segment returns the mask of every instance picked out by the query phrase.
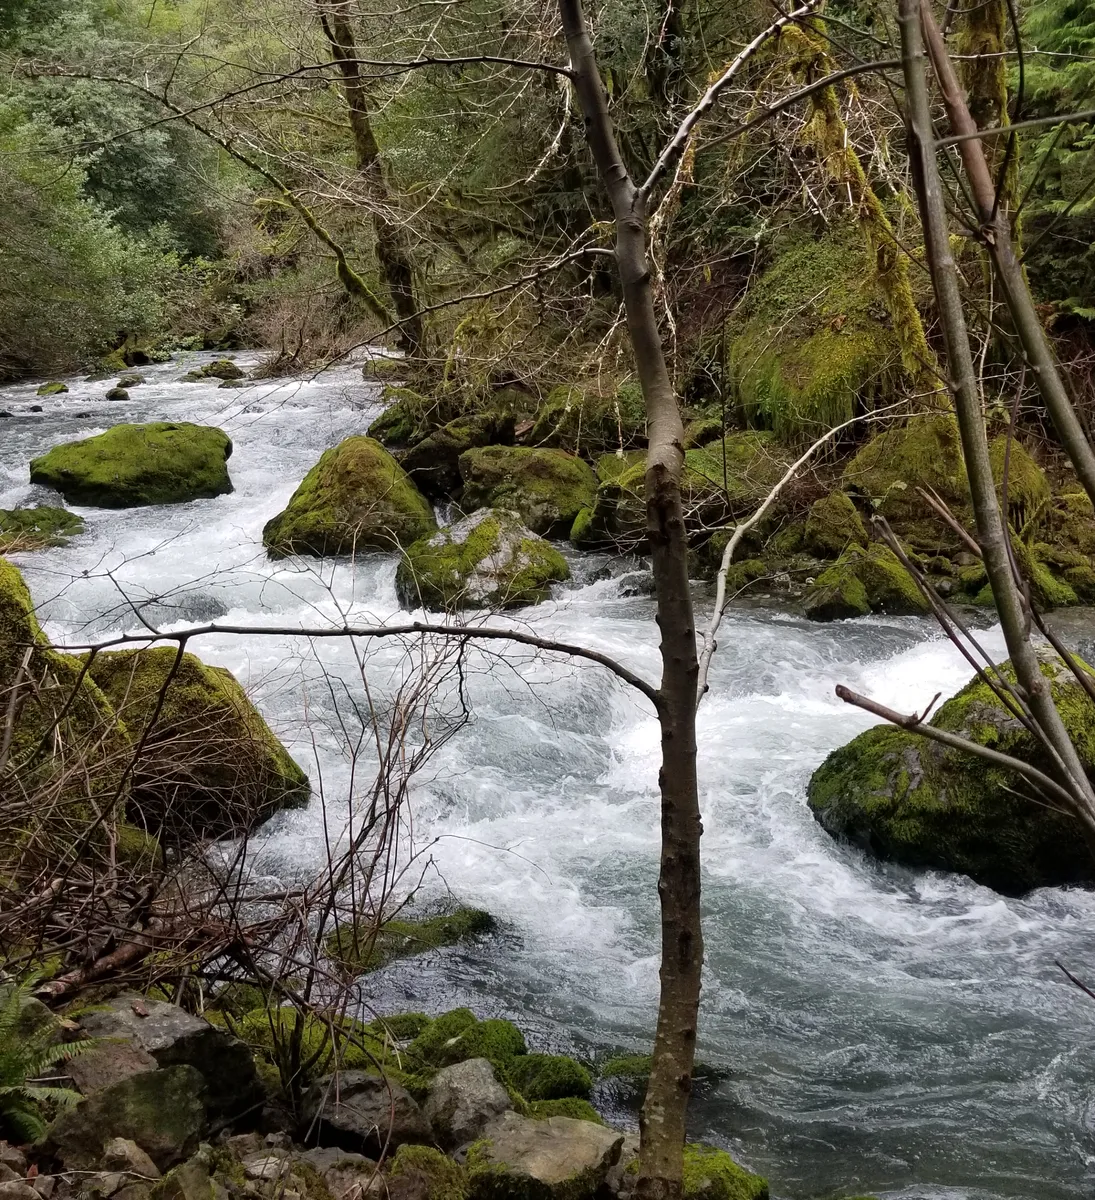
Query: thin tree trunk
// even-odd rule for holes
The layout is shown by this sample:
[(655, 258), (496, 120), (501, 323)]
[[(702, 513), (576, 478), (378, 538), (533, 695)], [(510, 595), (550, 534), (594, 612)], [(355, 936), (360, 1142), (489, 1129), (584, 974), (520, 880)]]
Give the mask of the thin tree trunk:
[(377, 259), (399, 321), (401, 346), (410, 355), (416, 357), (422, 353), (422, 323), (415, 299), (413, 261), (405, 230), (388, 216), (385, 210), (391, 199), (371, 121), (367, 93), (357, 62), (358, 54), (346, 0), (320, 1), (320, 20), (341, 74), (358, 169), (368, 186), (375, 203), (373, 214)]
[[(1064, 383), (1039, 318), (1012, 241), (1009, 220), (1002, 206), (996, 206), (996, 190), (980, 138), (968, 138), (957, 143), (982, 224), (982, 239), (991, 258), (1002, 295), (1044, 403), (1060, 439), (1087, 494), (1095, 506), (1095, 455)], [(921, 6), (923, 34), (943, 96), (944, 104), (955, 135), (976, 134), (978, 128), (970, 113), (967, 102), (930, 7), (924, 2)]]
[(978, 540), (1014, 670), (1047, 743), (1055, 768), (1054, 773), (1082, 803), (1080, 815), (1089, 826), (1095, 819), (1095, 794), (1057, 709), (1033, 646), (1011, 562), (1009, 545), (992, 474), (987, 439), (955, 263), (951, 251), (944, 198), (938, 170), (927, 87), (921, 24), (921, 0), (898, 0), (908, 115), (909, 150), (925, 239), (926, 252), (944, 336), (948, 374), (954, 399), (977, 526)]
[(640, 1121), (641, 1141), (638, 1193), (643, 1197), (671, 1200), (681, 1194), (686, 1118), (694, 1059), (703, 954), (700, 914), (700, 819), (696, 765), (695, 705), (698, 665), (693, 609), (687, 569), (687, 541), (681, 498), (684, 429), (667, 366), (655, 312), (647, 252), (646, 197), (635, 185), (622, 161), (580, 0), (558, 0), (569, 52), (573, 81), (585, 119), (587, 140), (612, 205), (616, 227), (616, 258), (635, 363), (645, 399), (649, 444), (646, 473), (647, 526), (656, 594), (662, 668), (659, 702), (662, 759), (659, 780), (661, 803), (661, 857), (658, 889), (661, 907), (661, 992), (650, 1081)]

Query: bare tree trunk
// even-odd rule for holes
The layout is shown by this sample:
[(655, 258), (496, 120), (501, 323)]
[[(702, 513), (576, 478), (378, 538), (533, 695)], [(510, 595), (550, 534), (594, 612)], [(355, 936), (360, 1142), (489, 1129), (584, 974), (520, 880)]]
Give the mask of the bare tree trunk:
[(415, 299), (413, 261), (405, 230), (385, 212), (390, 195), (371, 121), (367, 93), (357, 62), (358, 56), (347, 0), (320, 0), (320, 20), (334, 57), (339, 65), (354, 144), (358, 170), (367, 183), (376, 205), (373, 214), (377, 259), (399, 321), (401, 346), (409, 355), (417, 357), (422, 353), (422, 323)]
[(687, 540), (681, 501), (684, 431), (656, 319), (647, 254), (646, 196), (632, 180), (622, 160), (580, 0), (558, 0), (574, 84), (585, 119), (587, 141), (611, 201), (616, 225), (616, 258), (635, 363), (645, 399), (649, 444), (646, 473), (647, 525), (656, 593), (662, 670), (658, 710), (661, 733), (661, 854), (659, 886), (661, 909), (661, 990), (651, 1074), (641, 1119), (641, 1145), (638, 1191), (641, 1196), (669, 1200), (681, 1194), (686, 1118), (694, 1059), (703, 954), (700, 914), (700, 818), (696, 769), (695, 707), (698, 667), (693, 609), (687, 569)]
[(1011, 563), (1010, 549), (992, 474), (987, 439), (955, 263), (951, 252), (944, 199), (938, 168), (926, 78), (921, 27), (921, 0), (898, 0), (908, 115), (909, 150), (925, 239), (926, 252), (946, 347), (947, 367), (958, 420), (976, 520), (978, 540), (1017, 680), (1043, 733), (1058, 778), (1066, 782), (1066, 790), (1083, 799), (1089, 819), (1095, 815), (1095, 794), (1055, 705), (1033, 647)]
[(1088, 496), (1095, 506), (1095, 455), (1066, 388), (1035, 307), (1022, 268), (1013, 245), (1008, 217), (1002, 204), (997, 206), (996, 190), (981, 140), (975, 136), (978, 130), (928, 3), (921, 4), (923, 32), (953, 131), (963, 138), (958, 145), (980, 218), (982, 239), (992, 260), (1003, 297), (1038, 388), (1061, 441)]

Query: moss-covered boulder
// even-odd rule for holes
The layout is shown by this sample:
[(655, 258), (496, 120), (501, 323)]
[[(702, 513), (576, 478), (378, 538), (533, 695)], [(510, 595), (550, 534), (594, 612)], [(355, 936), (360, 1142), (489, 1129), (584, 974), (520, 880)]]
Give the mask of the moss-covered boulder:
[(509, 414), (481, 413), (457, 418), (435, 430), (398, 455), (398, 460), (419, 489), (428, 497), (439, 499), (450, 496), (459, 489), (461, 481), (459, 466), (460, 456), (469, 449), (495, 444), (508, 445), (514, 440), (515, 419)]
[(89, 675), (109, 699), (135, 739), (145, 738), (142, 754), (134, 769), (131, 808), (142, 824), (183, 836), (217, 836), (242, 833), (280, 809), (304, 805), (309, 797), (309, 780), (268, 727), (230, 671), (206, 664), (188, 652), (179, 659), (173, 646), (100, 653), (90, 660)]
[(121, 376), (117, 381), (116, 386), (121, 389), (128, 389), (145, 384), (146, 380), (144, 376), (136, 373), (129, 373)]
[(413, 1197), (426, 1197), (430, 1200), (465, 1200), (468, 1194), (468, 1181), (466, 1168), (433, 1147), (406, 1144), (399, 1147), (388, 1173), (386, 1192), (393, 1200), (409, 1200)]
[(686, 1200), (769, 1200), (769, 1187), (766, 1179), (749, 1171), (737, 1164), (727, 1152), (706, 1144), (690, 1142), (684, 1149), (683, 1194)]
[(500, 508), (516, 512), (532, 532), (548, 537), (566, 537), (581, 508), (592, 506), (598, 482), (591, 468), (580, 459), (560, 450), (519, 447), (489, 446), (467, 451), (459, 459), (460, 472), (464, 482), (461, 503), (466, 512), (482, 508)]
[(183, 381), (190, 382), (197, 382), (209, 379), (231, 380), (243, 378), (246, 373), (229, 359), (218, 359), (190, 371), (183, 377)]
[(363, 549), (388, 549), (412, 543), (437, 529), (432, 509), (394, 457), (372, 437), (352, 436), (323, 454), (295, 491), (286, 509), (266, 523), (262, 538), (271, 556), (277, 558), (295, 554), (321, 556), (350, 554)]
[[(950, 749), (892, 725), (873, 727), (830, 755), (809, 781), (808, 800), (813, 814), (830, 834), (850, 840), (877, 857), (913, 866), (960, 872), (1004, 894), (1020, 894), (1034, 887), (1095, 882), (1095, 862), (1075, 818), (1057, 810), (1017, 775), (958, 749)], [(1005, 709), (987, 685), (975, 679), (940, 708), (929, 723), (1049, 771), (1044, 752), (1014, 715)], [(1065, 724), (1090, 775), (1095, 775), (1095, 705), (1059, 660), (1047, 657), (1042, 664)], [(1004, 672), (1014, 681), (1009, 663)]]
[(414, 956), (442, 947), (455, 944), (492, 932), (496, 923), (489, 913), (474, 908), (460, 907), (451, 912), (422, 917), (404, 916), (387, 921), (377, 926), (376, 922), (358, 921), (342, 922), (327, 938), (324, 945), (328, 956), (353, 975), (360, 975), (380, 968), (395, 960)]
[(612, 394), (604, 395), (591, 388), (561, 387), (553, 389), (540, 409), (528, 438), (533, 446), (561, 449), (589, 456), (616, 449), (624, 450), (644, 445), (646, 440), (646, 413), (641, 389), (636, 382), (627, 382)]
[(410, 1044), (407, 1051), (410, 1061), (425, 1070), (432, 1070), (474, 1058), (485, 1058), (505, 1078), (516, 1057), (526, 1054), (527, 1048), (521, 1031), (510, 1021), (494, 1018), (479, 1021), (468, 1008), (459, 1008), (446, 1013), (432, 1021)]
[(812, 504), (807, 518), (804, 534), (804, 543), (806, 550), (820, 558), (836, 558), (852, 545), (867, 546), (867, 533), (862, 518), (847, 494), (841, 491), (835, 491)]
[(5, 554), (65, 545), (69, 538), (83, 532), (86, 526), (83, 518), (62, 508), (44, 505), (31, 508), (21, 508), (10, 510), (0, 509), (0, 553)]
[(459, 608), (507, 608), (536, 603), (546, 598), (552, 582), (569, 579), (569, 569), (565, 559), (553, 546), (524, 527), (516, 513), (493, 509), (482, 509), (409, 546), (398, 566), (395, 583), (400, 600), (406, 607), (445, 610)]
[[(1067, 579), (1070, 566), (1078, 562), (1080, 570), (1072, 575), (1083, 588), (1087, 582), (1084, 567), (1090, 565), (1085, 558), (1057, 554), (1052, 546), (1030, 547), (1017, 536), (1012, 535), (1012, 548), (1022, 576), (1029, 589), (1031, 600), (1040, 611), (1075, 605), (1079, 599), (1077, 591)], [(990, 606), (995, 603), (983, 564), (978, 563), (959, 571), (957, 598), (979, 605)], [(1060, 579), (1039, 555), (1043, 551), (1065, 577)]]
[(58, 381), (50, 381), (39, 386), (36, 391), (36, 395), (46, 397), (66, 393), (70, 390), (65, 383)]
[(119, 385), (111, 388), (106, 392), (104, 397), (107, 401), (118, 402), (129, 401), (129, 391)]
[(727, 328), (726, 359), (738, 402), (750, 426), (774, 430), (785, 441), (814, 437), (893, 395), (902, 375), (900, 343), (891, 326), (885, 300), (875, 280), (875, 268), (858, 227), (847, 225), (828, 231), (821, 239), (795, 238), (780, 251), (747, 294), (745, 304)]
[(31, 482), (57, 489), (69, 503), (115, 508), (177, 503), (216, 496), (233, 491), (226, 464), (233, 447), (227, 435), (218, 428), (187, 423), (160, 422), (147, 424), (120, 424), (99, 435), (57, 446), (30, 463)]
[(592, 1078), (588, 1070), (570, 1056), (533, 1053), (514, 1058), (509, 1070), (509, 1079), (525, 1099), (531, 1101), (559, 1100), (569, 1097), (587, 1099), (592, 1089)]
[(850, 547), (818, 577), (803, 599), (804, 614), (811, 620), (822, 621), (862, 616), (875, 611), (892, 615), (924, 613), (928, 610), (928, 605), (913, 580), (890, 549), (879, 543), (866, 548), (856, 545)]

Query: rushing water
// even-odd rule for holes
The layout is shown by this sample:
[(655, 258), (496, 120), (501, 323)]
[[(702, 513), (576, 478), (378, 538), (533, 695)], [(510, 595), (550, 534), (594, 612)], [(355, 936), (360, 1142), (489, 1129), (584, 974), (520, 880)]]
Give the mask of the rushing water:
[[(774, 1196), (801, 1198), (873, 1192), (892, 1198), (1060, 1198), (1089, 1197), (1095, 1185), (1090, 1087), (1095, 1004), (1063, 980), (1055, 958), (1082, 974), (1095, 962), (1095, 894), (1052, 890), (1008, 900), (960, 878), (877, 865), (824, 835), (805, 807), (805, 781), (826, 753), (872, 722), (833, 697), (838, 681), (907, 711), (963, 684), (968, 670), (925, 621), (872, 619), (817, 627), (777, 609), (746, 608), (729, 615), (700, 721), (706, 962), (699, 1056), (724, 1072), (694, 1103), (693, 1135), (721, 1143), (771, 1178)], [(645, 704), (598, 667), (547, 663), (515, 652), (507, 665), (480, 658), (471, 682), (475, 716), (436, 757), (415, 791), (416, 836), (437, 862), (424, 887), (491, 910), (504, 932), (475, 946), (394, 965), (371, 979), (379, 1007), (441, 1010), (465, 1002), (481, 1014), (513, 1016), (538, 1048), (596, 1054), (647, 1047), (656, 1002), (657, 726)], [(55, 443), (98, 432), (121, 420), (174, 419), (218, 424), (232, 435), (234, 494), (186, 505), (124, 511), (82, 509), (89, 530), (68, 547), (19, 558), (51, 637), (72, 644), (138, 626), (134, 603), (148, 621), (318, 626), (343, 611), (359, 622), (398, 614), (390, 556), (350, 563), (268, 563), (260, 532), (321, 452), (377, 414), (375, 390), (353, 368), (233, 390), (176, 382), (182, 363), (149, 368), (128, 402), (105, 402), (106, 384), (71, 382), (70, 394), (38, 401), (30, 386), (1, 388), (0, 508), (52, 499), (27, 483), (27, 460)], [(348, 646), (323, 642), (310, 658), (303, 638), (201, 638), (189, 648), (236, 673), (336, 811), (349, 774), (317, 667), (353, 678)], [(635, 570), (590, 557), (573, 560), (575, 581), (517, 620), (536, 632), (594, 646), (655, 679), (657, 664), (652, 608)], [(284, 875), (306, 871), (323, 853), (319, 799), (306, 810), (275, 818), (262, 851), (264, 871)], [(385, 645), (368, 667), (382, 691), (400, 673), (401, 649)]]

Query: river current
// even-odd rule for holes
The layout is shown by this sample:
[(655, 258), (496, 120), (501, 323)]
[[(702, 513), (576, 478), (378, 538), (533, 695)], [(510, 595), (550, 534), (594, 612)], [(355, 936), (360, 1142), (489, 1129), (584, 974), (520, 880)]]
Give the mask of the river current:
[[(817, 626), (776, 607), (750, 606), (728, 614), (700, 722), (706, 958), (699, 1057), (720, 1072), (693, 1102), (692, 1135), (728, 1147), (787, 1200), (874, 1193), (892, 1200), (1070, 1200), (1095, 1194), (1094, 1003), (1064, 980), (1057, 958), (1082, 978), (1095, 973), (1095, 893), (1051, 889), (1005, 899), (962, 878), (880, 865), (831, 840), (812, 819), (805, 802), (806, 780), (828, 752), (874, 722), (833, 696), (838, 681), (907, 712), (959, 688), (969, 671), (927, 621), (877, 618)], [(496, 915), (502, 931), (474, 945), (395, 964), (368, 980), (377, 1009), (441, 1011), (459, 1004), (519, 1022), (533, 1048), (589, 1056), (648, 1048), (657, 997), (657, 725), (646, 703), (602, 669), (498, 652), (471, 673), (472, 718), (436, 756), (413, 788), (414, 838), (434, 859), (422, 885), (426, 897), (446, 892)], [(140, 627), (138, 617), (170, 627), (209, 621), (313, 628), (347, 613), (355, 622), (400, 619), (391, 555), (346, 562), (268, 562), (260, 534), (322, 452), (378, 414), (377, 391), (354, 366), (232, 390), (176, 381), (202, 355), (146, 369), (127, 402), (106, 402), (104, 383), (69, 380), (69, 394), (39, 400), (30, 385), (1, 387), (0, 508), (56, 499), (28, 482), (27, 461), (58, 442), (88, 436), (120, 421), (187, 420), (219, 425), (233, 437), (232, 495), (175, 506), (126, 510), (78, 509), (89, 527), (67, 547), (18, 557), (49, 636), (69, 645)], [(338, 701), (317, 684), (319, 666), (354, 682), (348, 646), (286, 636), (197, 638), (188, 648), (235, 673), (322, 793), (330, 819), (348, 785), (349, 769), (336, 729)], [(575, 578), (540, 606), (505, 619), (535, 632), (608, 652), (655, 681), (657, 637), (641, 564), (570, 555)], [(264, 872), (281, 879), (309, 871), (323, 856), (323, 808), (317, 790), (310, 807), (271, 821), (258, 850)], [(376, 649), (368, 667), (382, 691), (402, 672), (399, 646)], [(999, 629), (984, 635), (1002, 653)]]

